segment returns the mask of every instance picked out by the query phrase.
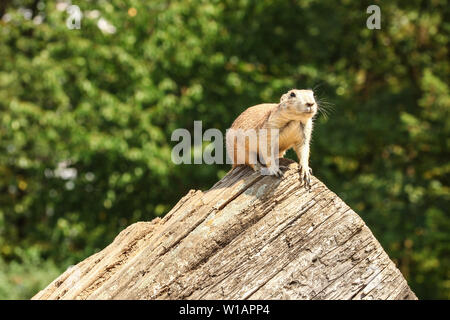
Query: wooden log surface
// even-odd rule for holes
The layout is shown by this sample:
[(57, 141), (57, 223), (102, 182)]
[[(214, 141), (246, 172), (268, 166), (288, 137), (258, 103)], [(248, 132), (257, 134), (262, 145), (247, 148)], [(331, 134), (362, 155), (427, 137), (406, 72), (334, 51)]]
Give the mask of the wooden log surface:
[(417, 299), (404, 278), (360, 217), (314, 176), (310, 191), (300, 186), (297, 163), (281, 158), (281, 163), (290, 167), (281, 179), (256, 173), (246, 167), (237, 167), (206, 192), (190, 190), (163, 219), (157, 218), (149, 222), (138, 222), (123, 230), (109, 246), (67, 270), (32, 299)]

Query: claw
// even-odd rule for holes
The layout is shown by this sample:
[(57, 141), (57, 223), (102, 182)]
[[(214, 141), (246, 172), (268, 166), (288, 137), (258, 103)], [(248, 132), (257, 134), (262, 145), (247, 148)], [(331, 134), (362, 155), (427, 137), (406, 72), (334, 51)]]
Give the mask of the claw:
[(274, 166), (268, 168), (266, 167), (261, 167), (261, 169), (260, 171), (262, 175), (274, 175), (278, 177), (280, 177), (284, 174), (283, 173), (280, 169), (280, 167)]
[(301, 186), (305, 186), (306, 189), (309, 190), (311, 189), (311, 178), (312, 172), (311, 168), (305, 167), (307, 168), (303, 168), (301, 165), (299, 169), (300, 180)]
[(280, 169), (279, 167), (274, 167), (269, 169), (272, 174), (278, 177), (280, 177), (284, 174), (283, 173)]

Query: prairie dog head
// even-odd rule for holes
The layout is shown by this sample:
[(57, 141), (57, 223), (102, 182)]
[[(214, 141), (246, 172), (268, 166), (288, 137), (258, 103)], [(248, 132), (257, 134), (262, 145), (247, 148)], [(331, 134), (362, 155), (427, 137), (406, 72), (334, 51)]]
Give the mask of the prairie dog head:
[(280, 100), (280, 108), (296, 118), (306, 119), (314, 116), (317, 112), (318, 107), (314, 97), (314, 92), (311, 90), (301, 90), (293, 89), (284, 94), (283, 94)]

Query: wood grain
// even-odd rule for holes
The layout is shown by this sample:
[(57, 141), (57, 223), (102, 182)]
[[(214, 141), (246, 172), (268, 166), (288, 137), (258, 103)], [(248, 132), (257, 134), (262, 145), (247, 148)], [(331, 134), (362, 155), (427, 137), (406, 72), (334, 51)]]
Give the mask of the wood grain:
[(123, 230), (109, 246), (69, 269), (36, 295), (32, 299), (417, 299), (398, 270), (360, 217), (321, 182), (313, 177), (310, 192), (300, 186), (297, 164), (285, 159), (279, 161), (290, 168), (281, 179), (268, 176), (262, 176), (245, 167), (235, 168), (206, 192), (192, 190), (162, 219), (136, 223)]

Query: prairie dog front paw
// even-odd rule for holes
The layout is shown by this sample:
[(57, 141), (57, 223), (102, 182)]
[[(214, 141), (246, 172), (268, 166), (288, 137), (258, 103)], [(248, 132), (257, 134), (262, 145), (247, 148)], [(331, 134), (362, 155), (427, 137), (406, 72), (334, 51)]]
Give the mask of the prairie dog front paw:
[(300, 182), (303, 187), (304, 185), (306, 189), (310, 189), (311, 187), (311, 181), (312, 169), (307, 166), (301, 166), (301, 164), (299, 168)]
[(273, 175), (279, 177), (281, 177), (283, 174), (279, 166), (273, 165), (274, 166), (266, 167), (262, 167), (261, 170), (261, 174), (264, 175)]

